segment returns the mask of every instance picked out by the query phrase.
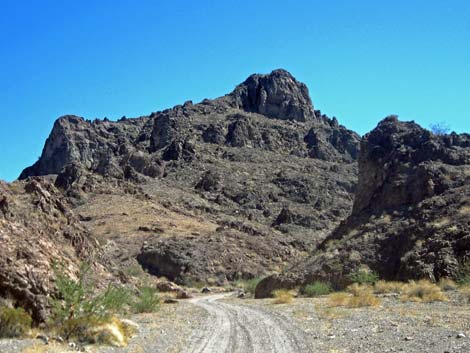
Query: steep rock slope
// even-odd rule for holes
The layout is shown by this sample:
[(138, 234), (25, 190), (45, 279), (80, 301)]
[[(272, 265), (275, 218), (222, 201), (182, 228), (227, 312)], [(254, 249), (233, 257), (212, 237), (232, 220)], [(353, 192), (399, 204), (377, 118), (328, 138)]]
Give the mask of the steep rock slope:
[(265, 279), (257, 289), (257, 297), (269, 296), (272, 290), (278, 287), (289, 287), (317, 280), (327, 280), (340, 287), (349, 284), (348, 275), (359, 269), (376, 271), (382, 278), (403, 280), (425, 278), (435, 281), (443, 277), (457, 277), (469, 269), (470, 253), (470, 134), (434, 135), (413, 122), (401, 122), (393, 116), (385, 119), (370, 133), (362, 139), (359, 163), (359, 180), (352, 214), (330, 235), (321, 244), (318, 252), (304, 262), (298, 264), (283, 274)]
[(95, 249), (97, 244), (90, 236), (87, 230), (83, 227), (70, 209), (67, 201), (59, 191), (50, 183), (45, 180), (33, 179), (26, 182), (17, 182), (9, 184), (0, 181), (0, 296), (13, 299), (16, 304), (21, 306), (31, 312), (35, 320), (42, 321), (47, 318), (48, 302), (47, 298), (54, 289), (52, 264), (64, 266), (64, 271), (73, 276), (77, 271), (81, 261), (86, 261), (93, 264), (96, 253)]
[[(127, 268), (134, 258), (152, 272), (178, 281), (211, 279), (219, 283), (241, 277), (252, 277), (279, 270), (314, 249), (335, 226), (350, 214), (357, 175), (357, 155), (360, 137), (313, 108), (306, 86), (284, 70), (276, 70), (267, 75), (252, 75), (226, 96), (196, 104), (191, 102), (135, 119), (122, 119), (116, 122), (96, 120), (89, 121), (73, 116), (66, 116), (57, 120), (38, 162), (23, 171), (20, 178), (36, 175), (57, 175), (55, 183), (76, 206), (89, 228), (113, 252), (119, 252)], [(194, 223), (195, 227), (180, 227), (187, 222)], [(121, 210), (127, 203), (131, 211)]]

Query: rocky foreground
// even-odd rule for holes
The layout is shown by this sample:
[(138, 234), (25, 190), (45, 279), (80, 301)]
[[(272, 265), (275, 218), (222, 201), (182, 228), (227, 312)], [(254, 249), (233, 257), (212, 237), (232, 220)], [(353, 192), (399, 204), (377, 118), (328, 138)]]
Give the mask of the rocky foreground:
[[(468, 304), (463, 304), (455, 297), (450, 302), (426, 303), (401, 302), (395, 297), (382, 297), (380, 307), (357, 308), (329, 307), (327, 298), (295, 299), (293, 303), (274, 305), (270, 299), (259, 300), (235, 299), (224, 293), (197, 298), (193, 300), (164, 306), (159, 314), (146, 314), (134, 318), (141, 326), (139, 333), (126, 348), (91, 346), (79, 348), (83, 351), (108, 353), (117, 352), (202, 352), (206, 353), (263, 352), (285, 353), (290, 352), (348, 352), (418, 352), (441, 353), (445, 352), (462, 353), (470, 350), (470, 308)], [(56, 352), (77, 351), (58, 344), (45, 345), (40, 340), (28, 341), (2, 340), (0, 344), (0, 351), (5, 353), (30, 352)]]

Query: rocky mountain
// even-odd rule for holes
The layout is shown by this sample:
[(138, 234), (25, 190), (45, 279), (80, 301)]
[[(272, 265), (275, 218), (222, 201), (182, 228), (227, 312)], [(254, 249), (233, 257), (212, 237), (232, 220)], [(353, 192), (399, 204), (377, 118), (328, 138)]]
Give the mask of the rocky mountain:
[(239, 278), (249, 278), (279, 271), (311, 253), (339, 223), (350, 214), (357, 182), (357, 162), (360, 136), (314, 109), (307, 87), (284, 70), (276, 70), (266, 75), (254, 74), (239, 85), (229, 95), (195, 104), (191, 102), (145, 116), (129, 119), (124, 117), (118, 121), (100, 120), (91, 121), (75, 116), (63, 116), (56, 121), (39, 160), (21, 173), (20, 179), (49, 175), (68, 200), (88, 231), (98, 239), (103, 249), (103, 258), (117, 260), (114, 272), (125, 271), (139, 264), (152, 273), (182, 283), (201, 281), (220, 284)]
[(341, 288), (350, 282), (349, 275), (359, 270), (377, 272), (381, 278), (392, 280), (404, 280), (426, 278), (435, 281), (445, 277), (455, 278), (469, 271), (470, 257), (470, 134), (435, 135), (413, 122), (401, 122), (394, 115), (381, 121), (376, 128), (362, 139), (359, 161), (359, 178), (352, 212), (320, 245), (310, 258), (300, 263), (278, 276), (271, 276), (260, 283), (255, 294), (259, 297), (269, 296), (273, 288), (290, 287), (318, 280), (328, 281)]

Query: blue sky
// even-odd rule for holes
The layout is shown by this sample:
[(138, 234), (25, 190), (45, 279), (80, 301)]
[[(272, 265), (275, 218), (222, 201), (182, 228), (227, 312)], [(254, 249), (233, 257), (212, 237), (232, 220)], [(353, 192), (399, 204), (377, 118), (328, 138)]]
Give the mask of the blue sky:
[(283, 67), (308, 85), (315, 108), (331, 116), (336, 116), (342, 124), (362, 134), (375, 127), (380, 119), (395, 112), (404, 120), (414, 120), (427, 128), (430, 123), (444, 121), (456, 132), (470, 132), (470, 2), (466, 1), (325, 1), (124, 1), (0, 0), (0, 179), (14, 180), (22, 169), (37, 159), (56, 118), (65, 114), (114, 119), (148, 114), (191, 99), (195, 102), (228, 93), (251, 73), (264, 73)]

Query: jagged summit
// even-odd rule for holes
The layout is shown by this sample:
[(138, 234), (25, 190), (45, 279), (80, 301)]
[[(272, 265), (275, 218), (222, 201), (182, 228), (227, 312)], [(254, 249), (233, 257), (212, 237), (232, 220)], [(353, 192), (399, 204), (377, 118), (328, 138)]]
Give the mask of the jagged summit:
[(248, 77), (244, 82), (237, 86), (233, 92), (229, 95), (236, 107), (246, 111), (258, 113), (273, 118), (287, 120), (306, 121), (315, 119), (314, 108), (306, 85), (298, 81), (287, 71), (283, 69), (277, 69), (268, 74), (254, 74)]
[[(68, 166), (73, 164), (85, 170), (122, 179), (135, 178), (141, 175), (154, 178), (163, 175), (163, 161), (195, 159), (201, 143), (234, 147), (248, 147), (332, 161), (344, 160), (351, 161), (356, 160), (360, 137), (314, 109), (306, 85), (298, 81), (287, 71), (279, 69), (267, 74), (253, 74), (236, 87), (231, 94), (212, 100), (207, 99), (195, 105), (191, 102), (138, 118), (120, 120), (115, 122), (105, 119), (92, 121), (71, 115), (60, 117), (55, 123), (51, 133), (46, 142), (40, 159), (21, 173), (20, 179), (38, 175), (59, 174)], [(298, 125), (290, 125), (294, 120)]]

